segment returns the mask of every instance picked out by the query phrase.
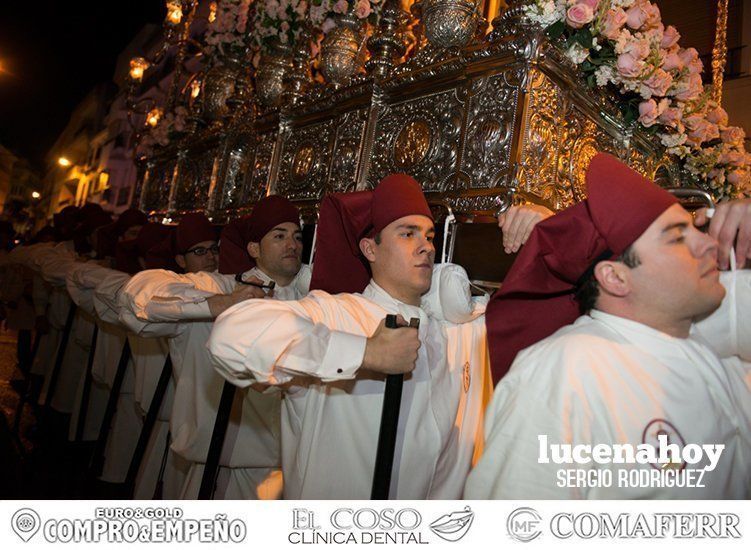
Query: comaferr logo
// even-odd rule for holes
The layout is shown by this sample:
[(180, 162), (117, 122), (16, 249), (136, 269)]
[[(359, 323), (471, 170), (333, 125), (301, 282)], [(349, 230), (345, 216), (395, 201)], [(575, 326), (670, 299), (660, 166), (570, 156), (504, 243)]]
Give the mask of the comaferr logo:
[(469, 530), (474, 520), (474, 513), (469, 506), (465, 506), (464, 510), (444, 515), (433, 522), (429, 526), (432, 532), (446, 541), (455, 542), (463, 538)]
[(515, 510), (508, 516), (506, 525), (508, 534), (511, 538), (520, 542), (529, 542), (539, 537), (542, 532), (541, 525), (542, 519), (539, 513), (532, 508), (527, 507), (523, 507)]

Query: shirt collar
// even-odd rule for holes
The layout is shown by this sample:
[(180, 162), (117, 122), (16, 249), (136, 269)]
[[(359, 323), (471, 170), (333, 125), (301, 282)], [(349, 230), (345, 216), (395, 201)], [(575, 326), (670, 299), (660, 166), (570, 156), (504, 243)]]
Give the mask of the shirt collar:
[(371, 278), (370, 282), (363, 292), (362, 295), (376, 303), (390, 313), (396, 313), (400, 314), (408, 321), (412, 318), (420, 318), (422, 324), (427, 323), (427, 314), (419, 307), (404, 303), (394, 298), (374, 281)]

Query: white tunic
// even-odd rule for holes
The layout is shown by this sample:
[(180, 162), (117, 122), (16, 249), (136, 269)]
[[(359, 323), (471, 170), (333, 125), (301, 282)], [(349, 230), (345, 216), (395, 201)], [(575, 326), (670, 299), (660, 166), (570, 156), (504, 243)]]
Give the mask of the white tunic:
[[(144, 338), (130, 333), (128, 337), (131, 349), (131, 360), (128, 365), (105, 455), (105, 465), (102, 476), (105, 481), (118, 482), (123, 481), (131, 462), (134, 450), (142, 428), (142, 419), (149, 407), (168, 352), (166, 341), (160, 338)], [(120, 324), (118, 299), (119, 293), (130, 279), (130, 275), (111, 269), (96, 285), (93, 298), (95, 310), (102, 321), (101, 336), (105, 329), (109, 337), (106, 341), (108, 345), (107, 361), (101, 365), (102, 370), (99, 374), (111, 388), (127, 333), (126, 329)], [(136, 481), (134, 498), (152, 499), (167, 445), (168, 424), (174, 390), (174, 384), (171, 379)], [(187, 469), (170, 454), (165, 462), (163, 498), (177, 498)]]
[[(748, 498), (751, 487), (751, 379), (748, 368), (737, 356), (741, 352), (749, 360), (750, 324), (739, 322), (737, 297), (745, 294), (745, 312), (750, 312), (749, 271), (738, 275), (744, 289), (730, 288), (720, 310), (694, 328), (689, 338), (676, 338), (636, 322), (595, 310), (540, 342), (522, 351), (497, 387), (486, 418), (486, 451), (468, 479), (464, 497), (471, 499), (630, 498)], [(671, 444), (725, 444), (717, 468), (704, 474), (701, 487), (665, 487), (641, 483), (641, 487), (619, 486), (619, 469), (657, 470), (652, 464), (571, 464), (537, 463), (540, 450), (538, 435), (547, 435), (548, 444), (592, 445), (601, 444), (657, 445), (659, 434), (668, 435)], [(559, 469), (612, 470), (613, 487), (559, 487)], [(723, 354), (733, 359), (723, 363), (715, 351), (705, 341), (724, 341)], [(706, 455), (701, 462), (686, 468), (701, 469), (709, 463)], [(737, 275), (725, 273), (721, 279), (725, 285)]]
[(242, 387), (258, 382), (285, 386), (282, 426), (284, 493), (286, 499), (367, 499), (370, 495), (384, 391), (384, 376), (359, 371), (367, 340), (387, 314), (401, 313), (407, 319), (420, 318), (419, 338), (422, 343), (415, 370), (405, 378), (400, 415), (391, 494), (400, 499), (459, 498), (470, 466), (475, 442), (481, 423), (482, 386), (487, 372), (483, 303), (477, 307), (472, 323), (456, 324), (429, 317), (423, 309), (398, 302), (372, 281), (362, 294), (330, 294), (316, 290), (298, 302), (247, 301), (230, 309), (218, 317), (208, 346), (223, 377)]
[[(206, 346), (213, 324), (206, 299), (213, 295), (230, 293), (237, 286), (233, 276), (204, 272), (181, 275), (162, 270), (149, 270), (137, 274), (124, 288), (121, 297), (122, 312), (120, 318), (132, 331), (144, 336), (163, 336), (169, 338), (170, 352), (177, 377), (177, 384), (171, 418), (172, 449), (185, 459), (196, 465), (205, 463), (224, 381), (214, 370)], [(280, 464), (279, 449), (279, 417), (280, 397), (279, 392), (264, 394), (252, 390), (245, 392), (241, 415), (233, 415), (227, 432), (225, 449), (220, 460), (220, 466), (233, 469), (224, 496), (231, 498), (258, 498), (274, 493), (263, 493), (264, 482), (275, 476)], [(305, 294), (310, 269), (304, 265), (291, 285), (284, 287), (275, 287), (275, 299), (295, 299)], [(200, 481), (201, 468), (193, 468), (182, 497), (195, 499)], [(253, 275), (265, 281), (270, 279), (259, 270), (254, 268), (244, 276)], [(256, 473), (240, 472), (239, 469), (259, 469)]]
[[(50, 405), (59, 412), (77, 414), (77, 409), (80, 405), (79, 390), (81, 379), (84, 374), (90, 347), (94, 323), (93, 317), (83, 309), (76, 312), (58, 376), (57, 386)], [(80, 264), (70, 242), (63, 242), (51, 249), (36, 255), (35, 262), (41, 276), (52, 288), (49, 316), (50, 324), (63, 329), (69, 310), (72, 305), (66, 286), (66, 279), (68, 274)], [(45, 382), (42, 392), (42, 400), (46, 397), (57, 352), (57, 345), (49, 358), (50, 364), (47, 368)], [(72, 440), (73, 432), (68, 435)]]

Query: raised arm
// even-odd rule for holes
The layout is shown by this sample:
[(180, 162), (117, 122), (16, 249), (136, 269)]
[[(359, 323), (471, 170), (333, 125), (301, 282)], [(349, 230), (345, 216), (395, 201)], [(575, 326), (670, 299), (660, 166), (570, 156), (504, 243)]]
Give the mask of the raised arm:
[(409, 372), (414, 368), (419, 344), (416, 330), (408, 328), (385, 329), (382, 322), (376, 326), (343, 299), (315, 291), (300, 301), (251, 300), (235, 306), (217, 318), (208, 345), (218, 371), (228, 380), (243, 388), (256, 382), (274, 385), (289, 383), (295, 376), (311, 376), (326, 382), (354, 378), (360, 368), (383, 373)]

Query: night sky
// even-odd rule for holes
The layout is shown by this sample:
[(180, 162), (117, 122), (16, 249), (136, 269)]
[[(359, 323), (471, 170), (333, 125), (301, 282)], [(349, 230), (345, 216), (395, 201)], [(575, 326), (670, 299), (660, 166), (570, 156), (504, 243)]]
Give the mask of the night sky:
[(41, 169), (46, 154), (67, 123), (73, 109), (95, 85), (112, 79), (117, 57), (145, 23), (161, 23), (164, 11), (164, 0), (4, 0), (0, 20), (0, 143), (18, 155), (26, 157)]

